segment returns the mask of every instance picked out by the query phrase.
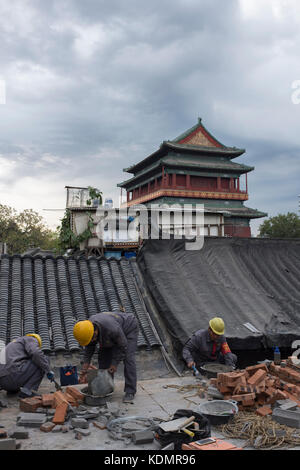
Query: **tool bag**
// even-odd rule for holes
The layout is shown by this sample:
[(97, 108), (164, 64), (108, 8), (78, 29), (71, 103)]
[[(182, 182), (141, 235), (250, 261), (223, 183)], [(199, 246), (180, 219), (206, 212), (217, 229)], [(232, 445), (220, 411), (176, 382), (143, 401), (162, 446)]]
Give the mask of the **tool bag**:
[(163, 447), (164, 447), (174, 442), (174, 450), (181, 450), (183, 444), (189, 443), (195, 441), (206, 438), (211, 436), (211, 431), (210, 424), (207, 418), (203, 415), (199, 413), (189, 410), (183, 410), (181, 409), (176, 411), (173, 418), (174, 420), (179, 418), (195, 416), (195, 422), (199, 424), (199, 431), (194, 431), (194, 436), (192, 437), (183, 432), (166, 432), (159, 428), (155, 431), (155, 438), (158, 443)]
[(60, 380), (61, 386), (75, 385), (78, 384), (78, 379), (77, 366), (67, 365), (66, 366), (60, 367)]

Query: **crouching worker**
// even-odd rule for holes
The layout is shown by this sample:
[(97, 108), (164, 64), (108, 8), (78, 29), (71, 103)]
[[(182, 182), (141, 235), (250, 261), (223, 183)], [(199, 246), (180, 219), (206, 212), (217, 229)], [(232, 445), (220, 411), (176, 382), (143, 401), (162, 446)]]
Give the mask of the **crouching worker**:
[(41, 350), (42, 343), (41, 338), (38, 334), (28, 334), (11, 342), (1, 351), (0, 368), (0, 387), (10, 393), (16, 393), (20, 391), (19, 396), (21, 398), (30, 396), (19, 390), (23, 387), (27, 389), (31, 392), (33, 396), (39, 387), (45, 374), (50, 381), (54, 381), (54, 374), (50, 369), (49, 362), (47, 358)]
[(137, 379), (135, 354), (137, 349), (138, 327), (138, 323), (134, 315), (123, 312), (103, 312), (92, 316), (87, 320), (77, 322), (74, 327), (74, 336), (81, 346), (85, 346), (83, 364), (80, 375), (79, 383), (85, 383), (87, 372), (98, 342), (99, 348), (98, 359), (99, 369), (107, 369), (113, 376), (117, 370), (118, 365), (122, 360), (124, 363), (124, 367), (125, 385), (124, 390), (125, 394), (123, 400), (124, 403), (133, 403), (134, 397), (136, 393), (136, 387)]
[(228, 365), (234, 368), (236, 367), (237, 360), (237, 356), (231, 352), (224, 335), (225, 327), (223, 320), (220, 318), (213, 318), (209, 323), (209, 328), (196, 331), (187, 342), (184, 347), (182, 352), (183, 358), (189, 368), (195, 367), (197, 368), (201, 367), (204, 363), (212, 362), (216, 362)]

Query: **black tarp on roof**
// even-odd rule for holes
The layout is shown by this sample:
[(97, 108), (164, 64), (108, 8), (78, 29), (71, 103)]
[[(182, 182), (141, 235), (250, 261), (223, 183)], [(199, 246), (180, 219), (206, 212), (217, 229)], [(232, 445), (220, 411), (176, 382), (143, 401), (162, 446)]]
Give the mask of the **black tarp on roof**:
[[(150, 292), (162, 317), (175, 343), (182, 346), (191, 334), (198, 329), (207, 328), (209, 320), (215, 316), (222, 316), (226, 325), (226, 336), (231, 347), (238, 350), (247, 350), (273, 346), (290, 347), (293, 340), (300, 339), (300, 240), (241, 239), (221, 238), (206, 238), (203, 249), (196, 251), (185, 251), (185, 240), (147, 240), (138, 255), (138, 264)], [(254, 327), (258, 332), (252, 332), (244, 323), (250, 323), (250, 328)]]
[(154, 329), (135, 280), (134, 267), (135, 261), (123, 259), (119, 260), (91, 257), (87, 258), (17, 255), (13, 256), (3, 255), (0, 259), (0, 341), (6, 344), (19, 336), (29, 333), (35, 332), (41, 335), (43, 344), (42, 349), (46, 351), (55, 351), (70, 352), (79, 350), (78, 344), (73, 335), (73, 327), (76, 321), (83, 320), (96, 313), (107, 311), (118, 311), (121, 303), (127, 313), (133, 313), (137, 318), (140, 326), (137, 346), (149, 348), (161, 344)]

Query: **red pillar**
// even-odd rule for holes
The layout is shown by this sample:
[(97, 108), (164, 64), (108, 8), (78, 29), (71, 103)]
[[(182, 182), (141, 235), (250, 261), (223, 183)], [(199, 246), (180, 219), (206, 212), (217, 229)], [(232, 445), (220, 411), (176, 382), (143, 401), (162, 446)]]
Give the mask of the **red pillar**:
[(172, 176), (172, 185), (175, 190), (176, 187), (176, 176), (175, 172)]
[(186, 175), (186, 185), (187, 189), (190, 189), (191, 188), (190, 175), (188, 175), (190, 174)]
[(246, 192), (248, 195), (248, 185), (247, 172), (246, 175)]
[(220, 191), (221, 191), (221, 177), (217, 177), (217, 190)]

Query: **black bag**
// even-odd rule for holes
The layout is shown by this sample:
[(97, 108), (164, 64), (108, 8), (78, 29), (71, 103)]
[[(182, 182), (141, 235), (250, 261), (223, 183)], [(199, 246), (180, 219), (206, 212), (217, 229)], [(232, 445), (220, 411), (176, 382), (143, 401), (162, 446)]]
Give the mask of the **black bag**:
[(173, 432), (166, 432), (159, 428), (156, 431), (155, 435), (155, 439), (160, 443), (161, 447), (164, 447), (171, 443), (174, 443), (174, 450), (181, 450), (182, 444), (191, 442), (206, 438), (211, 436), (211, 431), (210, 424), (207, 418), (201, 414), (190, 410), (180, 410), (182, 409), (176, 411), (173, 418), (174, 420), (179, 418), (195, 416), (195, 420), (199, 425), (199, 431), (194, 431), (194, 436), (192, 437), (185, 433)]
[(78, 375), (77, 368), (78, 367), (70, 365), (66, 365), (68, 366), (60, 367), (60, 382), (61, 386), (75, 385), (78, 384)]

